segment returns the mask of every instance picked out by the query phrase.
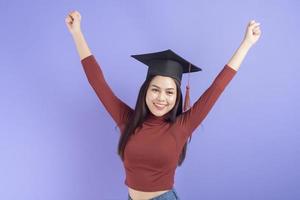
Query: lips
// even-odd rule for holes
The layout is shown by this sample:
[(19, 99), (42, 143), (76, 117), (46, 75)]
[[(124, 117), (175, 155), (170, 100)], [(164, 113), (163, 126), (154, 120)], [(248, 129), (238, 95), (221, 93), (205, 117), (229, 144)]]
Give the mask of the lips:
[(155, 104), (154, 102), (154, 106), (159, 110), (161, 110), (165, 108), (167, 106), (164, 104)]

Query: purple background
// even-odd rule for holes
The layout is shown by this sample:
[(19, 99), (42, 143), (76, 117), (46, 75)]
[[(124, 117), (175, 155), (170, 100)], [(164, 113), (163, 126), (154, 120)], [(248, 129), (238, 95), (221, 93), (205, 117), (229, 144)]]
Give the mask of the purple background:
[[(192, 103), (204, 92), (238, 47), (243, 38), (246, 26), (249, 20), (254, 19), (261, 23), (262, 36), (258, 42), (249, 52), (241, 67), (207, 117), (194, 133), (188, 148), (186, 159), (182, 167), (177, 168), (175, 187), (182, 200), (193, 199), (218, 200), (220, 199), (242, 200), (295, 200), (300, 198), (300, 150), (299, 123), (300, 97), (299, 52), (300, 19), (299, 15), (300, 5), (299, 1), (266, 1), (254, 0), (239, 1), (229, 0), (183, 1), (165, 0), (137, 1), (16, 1), (0, 0), (0, 56), (0, 113), (0, 200), (94, 200), (118, 200), (127, 199), (128, 190), (124, 184), (125, 174), (122, 163), (117, 154), (119, 134), (112, 119), (96, 96), (85, 77), (75, 45), (64, 21), (67, 14), (76, 8), (82, 15), (82, 30), (93, 53), (101, 66), (107, 81), (115, 93), (131, 107), (135, 105), (138, 90), (146, 75), (146, 67), (129, 56), (140, 53), (164, 50), (170, 48), (195, 64), (203, 68), (202, 72), (191, 75), (191, 97)], [(183, 93), (187, 78), (183, 77)]]

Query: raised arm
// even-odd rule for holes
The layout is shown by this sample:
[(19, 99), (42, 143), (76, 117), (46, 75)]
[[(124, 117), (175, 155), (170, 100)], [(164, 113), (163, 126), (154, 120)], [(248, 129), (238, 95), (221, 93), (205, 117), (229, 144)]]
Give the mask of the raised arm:
[(77, 11), (72, 11), (74, 12), (70, 12), (68, 16), (66, 17), (65, 21), (69, 31), (71, 34), (75, 43), (77, 49), (78, 55), (79, 53), (80, 60), (82, 60), (92, 54), (88, 46), (83, 34), (81, 30), (81, 24), (80, 26), (81, 20), (81, 16), (79, 12)]
[(78, 10), (70, 13), (67, 17), (65, 21), (69, 30), (73, 37), (78, 52), (80, 57), (81, 63), (83, 67), (88, 80), (90, 84), (96, 93), (98, 97), (106, 109), (117, 124), (120, 127), (124, 125), (130, 117), (133, 112), (133, 110), (116, 96), (111, 89), (107, 83), (105, 79), (102, 71), (94, 56), (91, 52), (83, 35), (80, 26), (81, 16)]
[(246, 30), (244, 38), (240, 46), (239, 47), (228, 62), (227, 65), (237, 71), (238, 70), (246, 55), (250, 48), (257, 42), (261, 35), (261, 31), (259, 25), (261, 24), (259, 23), (258, 23), (253, 20), (251, 20), (248, 24)]
[(212, 108), (215, 103), (234, 76), (239, 68), (247, 53), (250, 48), (258, 39), (261, 33), (259, 27), (259, 23), (255, 23), (254, 21), (250, 21), (248, 25), (247, 24), (246, 34), (241, 46), (239, 47), (230, 60), (216, 77), (210, 86), (198, 99), (191, 108), (176, 119), (178, 120), (181, 126), (185, 130), (185, 134), (182, 134), (182, 139), (185, 140), (188, 138), (197, 127), (205, 118)]
[(196, 101), (191, 108), (178, 117), (178, 122), (184, 131), (184, 134), (180, 135), (182, 136), (181, 140), (184, 141), (189, 137), (192, 133), (201, 123), (205, 118), (212, 108), (226, 87), (232, 79), (236, 73), (238, 71), (236, 71), (227, 65), (225, 65), (221, 71), (216, 77), (210, 86)]

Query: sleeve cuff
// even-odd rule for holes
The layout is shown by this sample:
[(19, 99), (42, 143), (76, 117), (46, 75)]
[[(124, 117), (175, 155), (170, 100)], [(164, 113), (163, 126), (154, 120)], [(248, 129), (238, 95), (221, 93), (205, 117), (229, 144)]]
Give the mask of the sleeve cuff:
[(222, 70), (218, 75), (215, 80), (216, 85), (220, 88), (223, 89), (225, 88), (235, 75), (238, 72), (232, 68), (228, 65), (226, 64)]
[(82, 59), (81, 62), (83, 64), (85, 64), (92, 60), (94, 60), (94, 58), (93, 54), (90, 55)]

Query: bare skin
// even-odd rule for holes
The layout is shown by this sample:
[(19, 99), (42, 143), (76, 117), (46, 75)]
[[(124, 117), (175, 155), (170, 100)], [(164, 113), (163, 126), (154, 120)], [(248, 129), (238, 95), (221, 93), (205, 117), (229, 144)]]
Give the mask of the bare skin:
[(148, 200), (152, 198), (156, 197), (169, 191), (169, 190), (158, 191), (152, 192), (146, 192), (135, 190), (129, 187), (128, 186), (128, 191), (131, 198), (131, 199), (136, 200)]
[(256, 20), (251, 20), (247, 25), (245, 33), (244, 38), (239, 47), (235, 52), (231, 58), (228, 62), (227, 65), (237, 71), (243, 61), (249, 50), (259, 39), (261, 35), (260, 24), (260, 23), (254, 21)]
[[(153, 114), (157, 116), (160, 116), (168, 112), (173, 107), (176, 100), (176, 92), (175, 82), (170, 79), (169, 77), (158, 76), (151, 82), (158, 86), (158, 91), (152, 90), (154, 88), (150, 86), (147, 92), (147, 104)], [(250, 48), (257, 42), (261, 35), (261, 31), (258, 23), (252, 20), (247, 24), (245, 36), (241, 44), (231, 58), (227, 64), (228, 66), (237, 71), (245, 57)], [(81, 60), (91, 55), (92, 55), (91, 50), (90, 50), (82, 32), (80, 24), (81, 20), (81, 14), (77, 11), (71, 11), (65, 19), (66, 25), (74, 40), (80, 59)], [(139, 191), (128, 187), (129, 194), (133, 200), (147, 200), (153, 198), (169, 191), (169, 190), (150, 192)], [(161, 109), (159, 107), (154, 107), (156, 102), (160, 106), (166, 106)], [(167, 88), (173, 88), (173, 91)], [(174, 92), (172, 95), (170, 91)]]
[(177, 90), (175, 82), (172, 78), (164, 76), (160, 76), (158, 75), (154, 77), (150, 83), (149, 87), (146, 94), (146, 102), (147, 106), (152, 114), (159, 117), (164, 115), (170, 111), (175, 106), (177, 94)]

